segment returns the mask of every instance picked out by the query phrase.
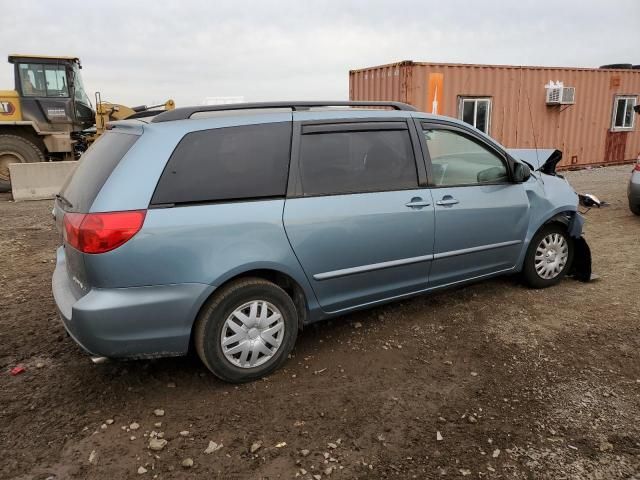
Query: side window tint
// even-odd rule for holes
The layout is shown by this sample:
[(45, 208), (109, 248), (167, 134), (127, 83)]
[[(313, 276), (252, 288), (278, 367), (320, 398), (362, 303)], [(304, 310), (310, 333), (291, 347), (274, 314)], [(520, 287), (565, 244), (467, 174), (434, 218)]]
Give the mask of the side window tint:
[(106, 181), (126, 154), (140, 137), (118, 132), (119, 129), (114, 129), (101, 135), (81, 157), (73, 175), (69, 177), (61, 189), (61, 193), (72, 204), (71, 211), (80, 212), (88, 212)]
[(352, 131), (306, 134), (301, 136), (300, 172), (303, 194), (307, 196), (384, 191), (417, 188), (417, 173), (411, 141), (407, 130)]
[(508, 181), (508, 174), (506, 166), (502, 159), (489, 150), (465, 136), (456, 132), (445, 130), (423, 130), (427, 145), (433, 169), (434, 184), (438, 186), (469, 185), (474, 185), (486, 183), (500, 183)]
[(222, 128), (189, 133), (179, 143), (168, 162), (161, 176), (152, 199), (152, 204), (200, 202), (261, 198), (285, 196), (290, 154), (291, 122)]

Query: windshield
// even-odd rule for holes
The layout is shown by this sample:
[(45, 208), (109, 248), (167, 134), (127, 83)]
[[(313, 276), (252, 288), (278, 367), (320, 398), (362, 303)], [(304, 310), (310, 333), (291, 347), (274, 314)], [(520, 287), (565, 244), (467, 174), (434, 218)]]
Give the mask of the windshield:
[(91, 106), (91, 102), (85, 90), (80, 72), (79, 66), (77, 64), (73, 66), (74, 83), (75, 95), (75, 100), (80, 103)]

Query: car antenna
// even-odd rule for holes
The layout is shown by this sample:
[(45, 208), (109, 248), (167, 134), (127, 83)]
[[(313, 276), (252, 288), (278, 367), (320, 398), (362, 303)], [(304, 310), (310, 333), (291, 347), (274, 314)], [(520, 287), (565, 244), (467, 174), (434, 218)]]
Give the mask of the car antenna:
[(532, 128), (533, 135), (534, 147), (536, 151), (536, 161), (539, 167), (539, 156), (538, 158), (539, 153), (538, 151), (536, 133), (531, 110), (531, 105), (530, 100), (529, 93), (527, 90), (527, 100), (530, 117)]
[[(540, 169), (539, 153), (537, 145), (537, 139), (535, 127), (533, 120), (531, 109), (531, 104), (529, 94), (527, 90), (527, 98), (528, 108), (530, 116), (530, 120), (532, 127), (533, 138), (536, 155), (536, 161), (537, 167), (536, 171)], [(544, 184), (543, 176), (541, 174), (540, 178)]]

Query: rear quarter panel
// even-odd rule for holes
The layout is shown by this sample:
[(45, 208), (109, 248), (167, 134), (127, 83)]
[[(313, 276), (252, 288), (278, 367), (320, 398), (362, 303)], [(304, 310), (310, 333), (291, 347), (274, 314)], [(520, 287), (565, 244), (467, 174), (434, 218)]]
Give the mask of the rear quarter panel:
[(197, 283), (217, 287), (232, 277), (256, 269), (270, 269), (286, 274), (295, 280), (305, 292), (310, 314), (318, 309), (316, 299), (287, 239), (282, 222), (284, 199), (271, 199), (235, 202), (223, 202), (149, 209), (149, 204), (158, 181), (172, 152), (185, 134), (195, 131), (235, 126), (274, 122), (291, 121), (290, 111), (248, 115), (230, 115), (155, 124), (143, 125), (144, 133), (118, 165), (99, 193), (91, 208), (92, 212), (120, 211), (148, 209), (143, 227), (134, 238), (114, 251), (98, 255), (85, 255), (86, 274), (91, 285), (97, 288), (121, 288), (160, 285)]
[(283, 199), (275, 200), (188, 206), (149, 210), (142, 229), (134, 238), (118, 249), (108, 253), (93, 256), (92, 263), (100, 277), (98, 286), (121, 287), (174, 283), (194, 283), (218, 284), (228, 271), (232, 274), (243, 266), (262, 264), (285, 264), (293, 274), (290, 264), (293, 254), (284, 233), (281, 220), (284, 203)]
[(133, 239), (114, 251), (90, 257), (86, 263), (87, 273), (96, 288), (117, 288), (190, 283), (208, 284), (217, 287), (234, 276), (256, 269), (269, 269), (290, 275), (305, 291), (310, 310), (316, 305), (315, 297), (286, 237), (282, 222), (284, 199), (272, 200), (238, 202), (154, 209), (148, 211), (143, 228)]

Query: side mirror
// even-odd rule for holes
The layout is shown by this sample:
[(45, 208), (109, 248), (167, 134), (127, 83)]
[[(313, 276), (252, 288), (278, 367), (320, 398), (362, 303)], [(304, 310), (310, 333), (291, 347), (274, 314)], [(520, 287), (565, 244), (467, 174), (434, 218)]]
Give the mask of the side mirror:
[(522, 183), (527, 181), (531, 176), (531, 171), (529, 167), (524, 164), (519, 162), (515, 162), (513, 171), (514, 175), (514, 181), (517, 183)]
[(491, 183), (508, 182), (508, 175), (506, 170), (503, 165), (499, 167), (492, 167), (478, 172), (477, 176), (477, 180), (479, 184), (486, 183)]

